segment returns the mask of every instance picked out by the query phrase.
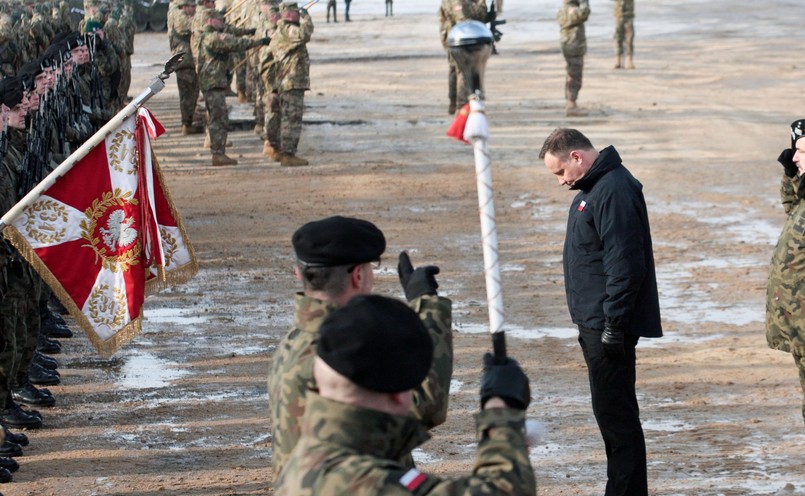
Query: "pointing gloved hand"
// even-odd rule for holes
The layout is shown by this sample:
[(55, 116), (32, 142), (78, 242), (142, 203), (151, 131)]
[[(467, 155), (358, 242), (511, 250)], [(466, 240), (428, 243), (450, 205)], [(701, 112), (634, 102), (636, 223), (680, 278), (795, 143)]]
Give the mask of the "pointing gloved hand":
[(488, 352), (483, 355), (484, 368), (481, 380), (480, 396), (482, 408), (491, 397), (501, 397), (509, 407), (526, 411), (531, 399), (529, 380), (516, 360), (509, 358), (502, 364), (497, 364), (492, 354)]
[(611, 359), (617, 359), (625, 356), (624, 339), (624, 335), (625, 333), (623, 328), (611, 322), (606, 322), (604, 331), (601, 336), (601, 340), (606, 356)]
[(438, 266), (425, 266), (414, 269), (407, 253), (403, 250), (399, 256), (398, 267), (397, 267), (399, 279), (407, 300), (412, 301), (417, 298), (424, 295), (436, 295), (438, 286), (439, 286), (434, 276), (441, 271)]
[(795, 177), (798, 171), (798, 167), (796, 163), (793, 162), (793, 157), (795, 153), (795, 149), (787, 148), (782, 151), (777, 160), (783, 166), (785, 175), (791, 178)]

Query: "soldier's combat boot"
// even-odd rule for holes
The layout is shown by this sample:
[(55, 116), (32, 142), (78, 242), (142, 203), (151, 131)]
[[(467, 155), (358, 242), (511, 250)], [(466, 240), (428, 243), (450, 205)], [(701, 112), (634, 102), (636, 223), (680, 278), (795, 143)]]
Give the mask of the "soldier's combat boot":
[(49, 370), (54, 370), (58, 368), (58, 362), (54, 358), (50, 357), (44, 355), (38, 351), (35, 351), (33, 359), (33, 363), (36, 363)]
[(237, 95), (238, 99), (238, 103), (248, 103), (249, 100), (244, 92), (240, 90), (239, 89)]
[(579, 108), (578, 107), (575, 101), (568, 101), (566, 107), (566, 116), (571, 117), (577, 117), (584, 116), (588, 115), (587, 112)]
[[(42, 419), (28, 412), (24, 411), (15, 403), (11, 402), (11, 406), (4, 410), (0, 410), (0, 420), (4, 425), (16, 428), (29, 429), (37, 429), (42, 427)], [(0, 447), (0, 456), (20, 456), (22, 451), (18, 445), (7, 440)], [(13, 454), (17, 451), (21, 452), (18, 454)], [(19, 450), (14, 449), (15, 445)]]
[(57, 340), (51, 339), (40, 333), (36, 349), (41, 352), (47, 354), (57, 354), (61, 353), (61, 344)]
[(262, 153), (267, 156), (273, 161), (280, 161), (278, 150), (273, 147), (267, 140), (264, 144)]
[(14, 460), (12, 458), (0, 457), (0, 468), (8, 470), (10, 472), (16, 472), (19, 468), (19, 464)]
[(226, 166), (237, 165), (238, 161), (235, 159), (229, 157), (225, 154), (212, 154), (212, 166)]
[(4, 468), (0, 468), (0, 483), (7, 483), (12, 481), (12, 476), (10, 471)]
[(617, 54), (616, 59), (614, 66), (614, 69), (620, 69), (623, 67), (622, 62), (622, 56)]
[(455, 115), (456, 109), (456, 102), (455, 100), (451, 100), (449, 104), (448, 111), (449, 115)]
[(193, 135), (200, 134), (204, 133), (204, 127), (197, 126), (190, 124), (183, 124), (181, 131), (182, 135)]
[(15, 401), (29, 406), (46, 407), (51, 407), (55, 405), (56, 401), (52, 395), (44, 393), (28, 381), (24, 385), (12, 388), (12, 397)]
[(287, 167), (304, 166), (309, 165), (309, 162), (306, 160), (293, 154), (283, 153), (280, 163), (282, 167), (283, 166)]
[(44, 386), (57, 385), (61, 383), (60, 374), (55, 370), (47, 369), (36, 363), (32, 363), (28, 372), (28, 379), (32, 384)]

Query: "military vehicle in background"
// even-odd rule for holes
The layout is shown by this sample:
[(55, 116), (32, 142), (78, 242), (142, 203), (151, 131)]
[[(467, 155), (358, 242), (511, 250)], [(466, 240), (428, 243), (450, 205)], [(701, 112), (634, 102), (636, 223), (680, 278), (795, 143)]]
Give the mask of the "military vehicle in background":
[[(167, 28), (167, 13), (169, 4), (169, 0), (119, 0), (123, 3), (127, 3), (133, 7), (135, 21), (137, 28), (137, 32), (149, 31), (165, 31)], [(73, 14), (79, 17), (83, 16), (83, 0), (69, 0), (68, 3), (73, 10)]]

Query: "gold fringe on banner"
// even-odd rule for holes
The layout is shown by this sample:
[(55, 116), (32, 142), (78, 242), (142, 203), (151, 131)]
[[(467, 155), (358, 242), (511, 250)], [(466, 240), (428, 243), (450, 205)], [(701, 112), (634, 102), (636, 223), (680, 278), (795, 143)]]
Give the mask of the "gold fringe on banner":
[(78, 307), (58, 280), (41, 260), (27, 241), (12, 224), (4, 228), (3, 234), (36, 271), (42, 279), (49, 287), (79, 325), (89, 339), (93, 346), (102, 358), (108, 359), (123, 345), (138, 335), (141, 331), (142, 313), (108, 339), (102, 340), (95, 331), (89, 320)]

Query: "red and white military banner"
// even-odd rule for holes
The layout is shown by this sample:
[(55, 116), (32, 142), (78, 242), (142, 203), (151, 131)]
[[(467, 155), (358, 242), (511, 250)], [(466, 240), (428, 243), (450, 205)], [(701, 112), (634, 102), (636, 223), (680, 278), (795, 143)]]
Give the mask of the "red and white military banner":
[(164, 181), (150, 142), (165, 131), (148, 110), (141, 108), (128, 118), (15, 218), (3, 233), (38, 272), (77, 321), (101, 356), (108, 357), (141, 331), (142, 309), (145, 295), (170, 285), (185, 282), (198, 271), (194, 252)]

